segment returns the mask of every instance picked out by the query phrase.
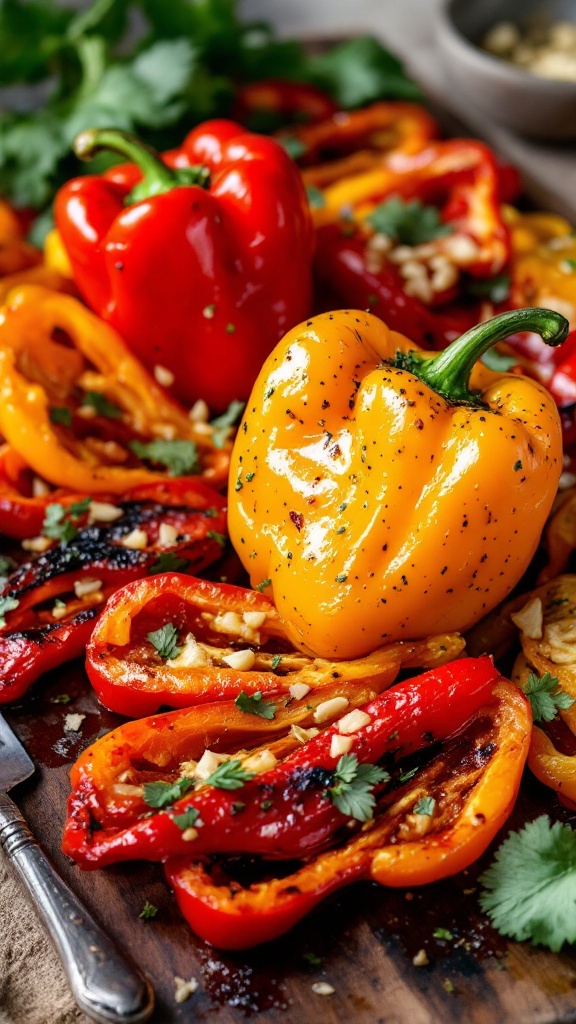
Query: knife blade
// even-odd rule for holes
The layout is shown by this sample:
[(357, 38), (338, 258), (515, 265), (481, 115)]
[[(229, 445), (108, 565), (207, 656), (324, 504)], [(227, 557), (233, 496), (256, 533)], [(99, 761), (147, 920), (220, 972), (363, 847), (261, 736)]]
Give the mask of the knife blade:
[(79, 1007), (90, 1019), (102, 1024), (142, 1024), (150, 1018), (154, 1007), (154, 995), (150, 983), (102, 930), (57, 872), (30, 832), (21, 813), (6, 792), (32, 776), (35, 766), (18, 739), (0, 714), (0, 843), (11, 865), (24, 884), (59, 955), (73, 995)]

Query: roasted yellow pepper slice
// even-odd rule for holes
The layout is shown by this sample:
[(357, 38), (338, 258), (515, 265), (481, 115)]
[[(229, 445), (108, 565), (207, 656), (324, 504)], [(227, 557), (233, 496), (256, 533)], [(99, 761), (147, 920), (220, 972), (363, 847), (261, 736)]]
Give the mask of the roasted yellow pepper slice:
[(232, 454), (229, 495), (229, 533), (254, 586), (273, 598), (293, 643), (306, 652), (329, 658), (356, 658), (386, 643), (470, 627), (505, 597), (524, 572), (534, 552), (555, 495), (562, 466), (561, 428), (556, 405), (543, 387), (526, 377), (493, 374), (481, 393), (469, 391), (468, 382), (477, 359), (496, 342), (518, 331), (535, 331), (552, 345), (565, 339), (569, 326), (560, 314), (547, 310), (524, 309), (505, 313), (470, 330), (440, 354), (426, 353), (368, 313), (344, 310), (315, 317), (291, 330), (268, 358), (255, 385)]

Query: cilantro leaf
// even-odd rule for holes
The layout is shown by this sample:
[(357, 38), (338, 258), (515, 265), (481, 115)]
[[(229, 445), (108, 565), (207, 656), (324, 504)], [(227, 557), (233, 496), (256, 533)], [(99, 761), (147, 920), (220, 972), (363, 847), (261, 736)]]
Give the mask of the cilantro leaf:
[(199, 812), (195, 807), (188, 806), (182, 814), (174, 815), (172, 819), (179, 829), (183, 831), (194, 826), (199, 817)]
[(283, 148), (293, 160), (297, 160), (307, 152), (307, 147), (296, 135), (285, 133), (277, 138)]
[(160, 809), (172, 804), (188, 791), (194, 785), (193, 780), (184, 777), (172, 783), (159, 781), (144, 784), (143, 789), (143, 798), (145, 803), (151, 807)]
[(147, 638), (154, 647), (161, 658), (168, 659), (176, 658), (182, 649), (178, 644), (178, 632), (175, 626), (171, 623), (167, 623), (157, 630), (147, 633)]
[(479, 877), (484, 889), (480, 897), (480, 904), (498, 931), (519, 941), (530, 940), (535, 944), (546, 946), (557, 953), (565, 943), (576, 942), (576, 833), (567, 825), (557, 822), (553, 824), (548, 816), (543, 815), (516, 832), (511, 832), (498, 850), (491, 867)]
[(216, 448), (223, 448), (230, 435), (231, 429), (239, 420), (244, 410), (246, 403), (238, 400), (233, 400), (230, 404), (225, 412), (211, 421), (211, 425), (213, 429), (212, 438), (212, 442)]
[(205, 780), (206, 784), (225, 790), (235, 790), (241, 788), (245, 783), (250, 781), (255, 777), (255, 773), (246, 770), (242, 768), (241, 760), (236, 759), (233, 759), (222, 762)]
[(490, 369), (496, 372), (508, 372), (514, 366), (518, 364), (518, 357), (501, 353), (497, 349), (491, 348), (486, 351), (481, 357), (481, 362)]
[(157, 916), (158, 908), (150, 902), (147, 899), (142, 909), (139, 914), (139, 918), (146, 920), (153, 919)]
[(157, 561), (149, 568), (149, 574), (157, 574), (165, 572), (177, 571), (182, 571), (188, 568), (190, 564), (190, 559), (178, 556), (173, 552), (162, 551), (158, 555)]
[(223, 548), (226, 546), (226, 537), (221, 533), (212, 529), (207, 532), (207, 538), (213, 540), (217, 543)]
[(413, 813), (419, 815), (433, 815), (436, 805), (436, 800), (432, 797), (426, 796), (419, 799), (413, 809)]
[(0, 597), (0, 627), (6, 626), (5, 615), (19, 606), (19, 600), (13, 597), (7, 596), (4, 597)]
[(262, 691), (257, 691), (251, 696), (242, 690), (233, 703), (243, 712), (257, 716), (267, 720), (273, 720), (276, 713), (277, 707), (273, 702), (262, 700)]
[(451, 233), (453, 229), (451, 225), (442, 223), (437, 207), (423, 205), (420, 200), (406, 201), (399, 196), (393, 196), (377, 206), (367, 220), (377, 233), (382, 233), (401, 244), (411, 246), (420, 244)]
[(340, 758), (335, 769), (333, 786), (329, 789), (328, 793), (334, 804), (341, 813), (362, 822), (370, 820), (373, 816), (373, 812), (376, 802), (372, 789), (377, 785), (388, 780), (390, 776), (386, 771), (375, 765), (367, 764), (360, 764), (355, 754), (346, 754)]
[(504, 301), (509, 297), (511, 282), (511, 277), (507, 274), (501, 274), (490, 278), (477, 278), (470, 280), (466, 283), (466, 292), (471, 295), (483, 299), (487, 299), (495, 303), (499, 303)]
[(574, 698), (560, 688), (558, 679), (547, 672), (541, 677), (531, 673), (526, 683), (523, 687), (524, 692), (530, 701), (534, 722), (549, 722), (555, 719), (559, 710), (569, 709), (575, 702)]
[(451, 941), (454, 937), (452, 933), (448, 929), (442, 928), (436, 928), (433, 932), (433, 937), (440, 940), (447, 941)]
[(87, 391), (84, 395), (82, 405), (94, 409), (97, 414), (109, 419), (118, 419), (121, 415), (121, 409), (114, 403), (109, 400), (102, 392), (92, 391)]
[(378, 99), (389, 98), (418, 100), (423, 97), (416, 83), (406, 76), (401, 62), (381, 45), (374, 37), (364, 36), (348, 40), (310, 59), (309, 66), (315, 81), (327, 89), (340, 106), (346, 109), (359, 107)]
[(46, 506), (45, 512), (45, 516), (42, 527), (42, 535), (58, 541), (65, 545), (75, 538), (78, 532), (77, 528), (67, 514), (67, 510), (60, 503), (53, 503)]
[(4, 555), (0, 555), (0, 577), (6, 577), (16, 568), (16, 564), (14, 560), (9, 556)]
[(49, 413), (50, 422), (66, 426), (70, 426), (72, 422), (72, 412), (67, 406), (59, 407), (55, 406), (50, 408)]
[(156, 439), (146, 443), (138, 441), (131, 442), (130, 447), (133, 452), (138, 458), (165, 466), (172, 476), (181, 476), (198, 472), (199, 468), (197, 446), (192, 440), (180, 439), (167, 440), (163, 439)]
[(306, 191), (309, 204), (313, 209), (319, 209), (325, 207), (326, 201), (323, 192), (318, 187), (311, 185), (306, 186)]

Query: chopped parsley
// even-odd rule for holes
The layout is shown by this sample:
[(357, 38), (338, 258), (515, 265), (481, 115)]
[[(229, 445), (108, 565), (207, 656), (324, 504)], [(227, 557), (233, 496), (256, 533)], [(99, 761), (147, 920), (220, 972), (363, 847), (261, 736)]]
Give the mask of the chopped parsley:
[(272, 659), (271, 666), (272, 671), (275, 671), (281, 663), (284, 656), (280, 655), (275, 655)]
[(63, 693), (49, 698), (49, 702), (52, 704), (58, 704), (67, 705), (72, 701), (72, 697), (68, 693)]
[(158, 438), (149, 442), (134, 441), (130, 443), (130, 449), (137, 457), (166, 467), (170, 475), (178, 477), (185, 475), (197, 473), (199, 469), (197, 446), (194, 441), (186, 439), (164, 439)]
[(158, 553), (157, 561), (149, 568), (149, 575), (156, 574), (165, 572), (178, 571), (187, 569), (190, 564), (190, 559), (178, 556), (173, 552), (163, 552)]
[(66, 507), (59, 503), (52, 503), (46, 506), (44, 519), (42, 527), (42, 534), (48, 538), (56, 540), (65, 545), (74, 539), (78, 533), (77, 520), (88, 512), (92, 499), (88, 497), (80, 501), (73, 503)]
[(452, 933), (448, 930), (444, 928), (436, 928), (433, 933), (433, 937), (439, 940), (447, 941), (451, 941), (454, 937)]
[(452, 233), (453, 227), (442, 222), (437, 208), (423, 204), (418, 199), (406, 201), (399, 196), (393, 196), (377, 206), (367, 219), (375, 232), (384, 234), (402, 245), (415, 246)]
[(207, 532), (207, 538), (213, 540), (219, 544), (223, 549), (226, 545), (226, 537), (221, 533), (212, 529)]
[(196, 808), (189, 806), (182, 814), (174, 815), (172, 819), (179, 829), (183, 831), (193, 827), (196, 823), (199, 817), (199, 812)]
[(236, 759), (231, 759), (221, 763), (209, 777), (205, 780), (207, 784), (220, 789), (227, 790), (235, 790), (241, 788), (245, 783), (250, 781), (255, 777), (255, 773), (246, 770), (242, 768), (241, 760)]
[(504, 301), (508, 298), (510, 293), (511, 279), (508, 274), (502, 274), (487, 278), (476, 278), (471, 280), (466, 283), (466, 292), (475, 297), (488, 300), (495, 303), (499, 303)]
[(245, 713), (257, 716), (267, 720), (273, 720), (276, 714), (277, 706), (273, 703), (269, 701), (263, 700), (261, 691), (257, 691), (252, 695), (248, 695), (245, 691), (241, 691), (234, 702), (236, 707)]
[(268, 578), (264, 580), (254, 588), (259, 591), (261, 593), (270, 586), (272, 582), (270, 578)]
[(335, 770), (333, 784), (328, 791), (329, 797), (340, 812), (361, 822), (365, 822), (371, 819), (376, 802), (373, 792), (374, 787), (390, 778), (389, 773), (375, 765), (367, 764), (360, 764), (355, 754), (345, 754), (340, 757)]
[(233, 400), (224, 413), (212, 420), (210, 424), (213, 429), (212, 438), (212, 442), (216, 448), (223, 448), (230, 435), (231, 428), (239, 421), (245, 407), (245, 403), (238, 400)]
[(318, 187), (311, 185), (306, 186), (306, 191), (309, 204), (313, 209), (319, 209), (325, 207), (326, 201), (323, 193)]
[(419, 799), (413, 809), (413, 813), (419, 815), (433, 815), (436, 805), (436, 800), (432, 797), (427, 796)]
[(558, 679), (547, 672), (541, 677), (531, 673), (526, 683), (523, 687), (524, 692), (530, 701), (534, 722), (549, 722), (555, 719), (559, 710), (565, 710), (571, 707), (575, 702), (574, 698), (560, 688)]
[(13, 597), (8, 596), (4, 597), (0, 597), (0, 627), (5, 626), (5, 614), (19, 607), (19, 600)]
[(94, 391), (87, 391), (83, 398), (82, 405), (92, 408), (99, 415), (109, 419), (119, 419), (123, 411), (117, 405), (109, 400), (102, 392)]
[(72, 412), (68, 407), (64, 406), (65, 407), (51, 407), (49, 410), (49, 418), (52, 423), (66, 426), (70, 426), (72, 422)]
[(160, 809), (171, 805), (189, 790), (194, 784), (192, 779), (184, 777), (172, 783), (159, 781), (144, 784), (143, 789), (143, 797), (144, 801), (148, 806)]
[(147, 638), (154, 647), (161, 658), (168, 659), (176, 658), (180, 654), (182, 647), (178, 646), (178, 632), (175, 626), (171, 623), (167, 623), (160, 628), (147, 634)]
[(154, 919), (157, 915), (158, 911), (158, 908), (150, 902), (147, 899), (142, 909), (139, 914), (139, 918), (146, 920)]

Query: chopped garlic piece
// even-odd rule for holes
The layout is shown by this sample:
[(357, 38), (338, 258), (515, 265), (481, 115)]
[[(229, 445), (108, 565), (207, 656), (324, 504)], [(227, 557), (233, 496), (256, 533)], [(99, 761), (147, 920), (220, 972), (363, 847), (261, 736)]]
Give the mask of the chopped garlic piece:
[(86, 717), (86, 714), (73, 713), (65, 715), (64, 726), (64, 730), (67, 731), (77, 732), (80, 728), (82, 723)]
[(113, 522), (125, 515), (123, 509), (119, 508), (112, 504), (105, 502), (90, 501), (88, 523), (101, 522)]
[(153, 372), (156, 380), (162, 387), (169, 387), (174, 384), (175, 376), (173, 372), (167, 368), (159, 364), (155, 364)]
[(315, 728), (305, 729), (295, 724), (292, 724), (290, 730), (290, 735), (300, 743), (304, 743), (318, 734), (319, 730)]
[(354, 709), (345, 716), (337, 723), (337, 727), (340, 734), (349, 735), (357, 732), (366, 726), (371, 723), (371, 717), (365, 712), (360, 709)]
[(531, 639), (541, 639), (543, 634), (543, 608), (541, 599), (537, 597), (530, 599), (519, 612), (510, 614), (511, 620), (521, 631), (525, 636)]
[(335, 734), (331, 736), (330, 757), (337, 758), (348, 753), (352, 746), (354, 741), (352, 736), (344, 736)]
[(134, 797), (143, 797), (144, 790), (142, 786), (133, 785), (126, 783), (119, 782), (113, 786), (113, 791), (117, 796)]
[(187, 778), (192, 778), (196, 777), (197, 773), (198, 762), (194, 760), (191, 760), (183, 762), (179, 765), (179, 770), (180, 776), (183, 776)]
[(247, 623), (237, 612), (226, 612), (217, 615), (209, 619), (212, 628), (218, 632), (238, 637), (252, 643), (259, 643), (259, 638), (257, 632), (247, 624)]
[(225, 664), (236, 670), (245, 671), (252, 669), (255, 663), (255, 652), (248, 648), (244, 650), (234, 652), (231, 654), (223, 657), (222, 660)]
[(417, 967), (427, 966), (429, 964), (429, 960), (425, 950), (421, 948), (417, 953), (412, 960), (413, 965)]
[(55, 620), (59, 620), (65, 617), (68, 613), (68, 609), (66, 604), (62, 603), (61, 605), (55, 604), (51, 611), (52, 616)]
[(145, 549), (148, 544), (148, 535), (143, 529), (136, 528), (123, 537), (121, 541), (122, 546), (130, 549), (139, 550)]
[(36, 553), (42, 553), (52, 546), (52, 541), (50, 538), (42, 536), (36, 536), (38, 537), (29, 538), (22, 540), (22, 547), (24, 550)]
[(297, 683), (289, 686), (289, 692), (291, 697), (297, 700), (303, 699), (307, 695), (311, 688), (309, 685), (302, 683)]
[(195, 840), (198, 836), (198, 831), (195, 827), (191, 827), (186, 829), (182, 832), (182, 839), (187, 842)]
[(571, 665), (576, 662), (576, 620), (570, 619), (547, 624), (544, 633), (544, 639), (550, 649), (549, 658), (555, 664)]
[(319, 704), (316, 708), (314, 714), (314, 721), (319, 724), (324, 722), (334, 717), (339, 714), (347, 708), (349, 704), (349, 699), (342, 697), (336, 697)]
[(276, 757), (269, 749), (265, 749), (254, 754), (245, 759), (242, 763), (242, 767), (246, 770), (258, 774), (272, 769), (276, 766), (278, 762)]
[(207, 749), (205, 750), (196, 767), (196, 777), (203, 780), (207, 779), (218, 767), (224, 761), (229, 760), (229, 756), (216, 753)]
[(191, 995), (196, 992), (199, 986), (198, 982), (194, 977), (187, 981), (178, 976), (174, 976), (175, 990), (175, 1001), (178, 1003), (182, 1003), (188, 1000)]
[(171, 668), (200, 668), (210, 666), (214, 663), (203, 647), (197, 642), (192, 633), (189, 633), (186, 637), (184, 644), (176, 658), (167, 659), (166, 665)]
[(243, 613), (243, 620), (250, 629), (258, 629), (263, 625), (266, 620), (266, 612), (262, 611), (247, 611)]
[(174, 545), (178, 538), (178, 531), (174, 525), (162, 521), (159, 526), (158, 541), (160, 547), (168, 547)]
[(76, 597), (79, 598), (95, 593), (102, 589), (102, 580), (87, 578), (83, 578), (78, 580), (74, 581), (73, 587)]
[(326, 996), (334, 994), (335, 990), (333, 986), (326, 982), (316, 982), (312, 984), (311, 988), (314, 993), (322, 996)]
[(190, 409), (188, 415), (191, 420), (196, 423), (207, 423), (210, 415), (209, 408), (206, 402), (202, 399), (198, 399)]
[(45, 497), (50, 493), (52, 488), (50, 486), (47, 482), (34, 474), (32, 481), (32, 497)]

